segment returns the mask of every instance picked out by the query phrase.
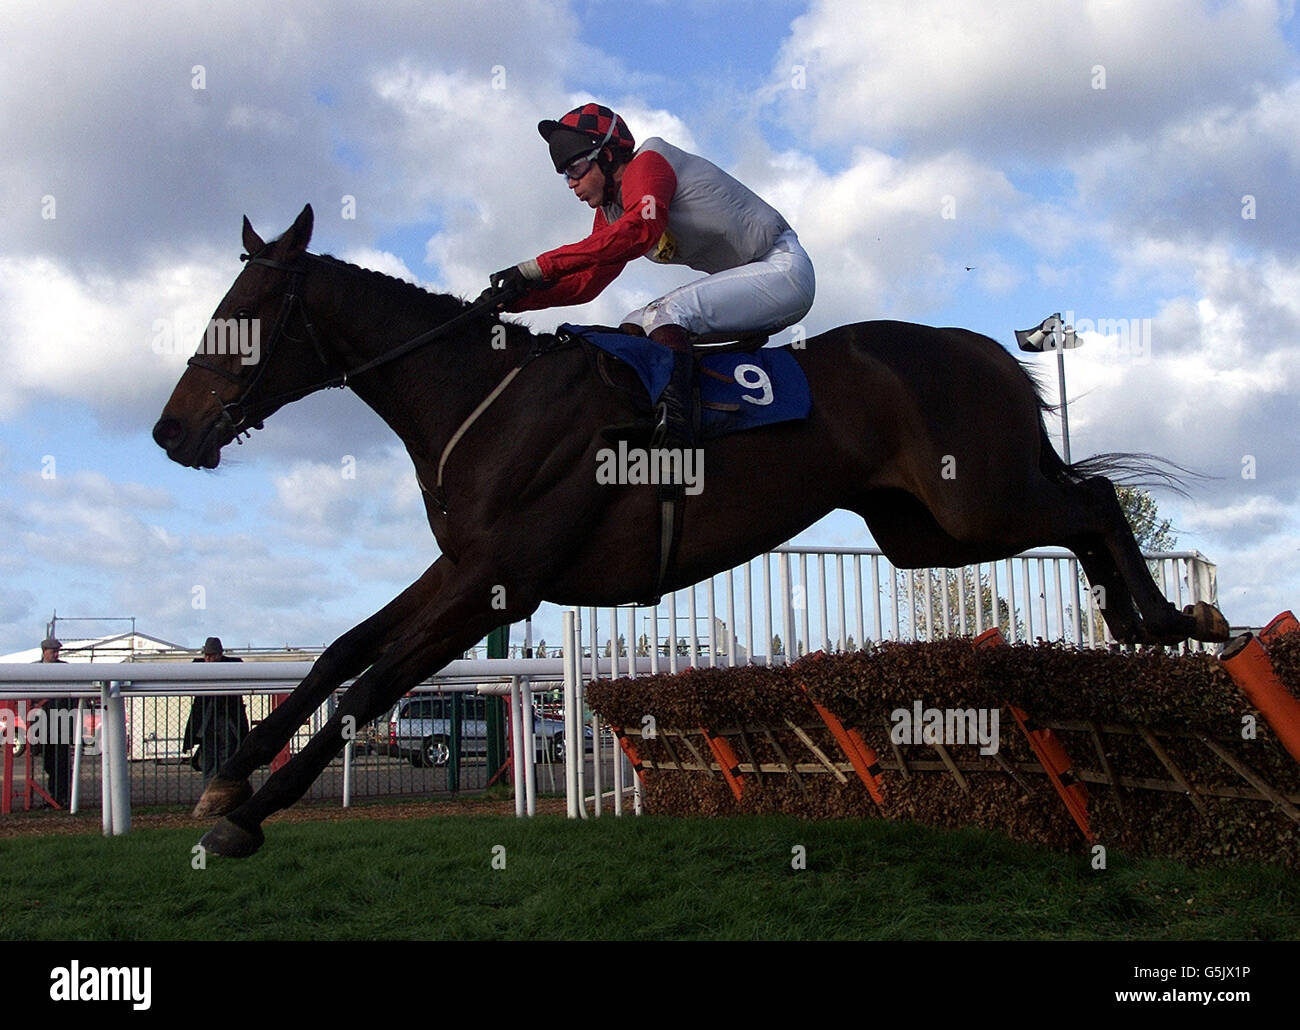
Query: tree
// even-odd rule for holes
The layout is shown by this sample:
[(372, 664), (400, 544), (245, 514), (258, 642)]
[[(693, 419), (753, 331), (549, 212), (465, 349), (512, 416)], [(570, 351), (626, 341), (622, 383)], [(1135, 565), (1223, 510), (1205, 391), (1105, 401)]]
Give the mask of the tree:
[[(617, 640), (617, 652), (619, 657), (626, 657), (627, 653), (626, 642), (624, 635), (620, 634)], [(607, 640), (604, 649), (604, 657), (609, 658), (611, 655), (611, 643)]]
[[(930, 617), (928, 625), (932, 639), (944, 637), (946, 607), (949, 634), (956, 635), (962, 631), (962, 608), (965, 616), (965, 633), (975, 635), (980, 628), (988, 629), (993, 627), (993, 594), (990, 573), (981, 570), (977, 591), (974, 568), (966, 567), (961, 569), (897, 570), (897, 592), (902, 608), (900, 612), (903, 632), (916, 640), (923, 640), (927, 628), (925, 591), (927, 574), (930, 581)], [(997, 625), (1009, 638), (1012, 622), (1012, 614), (1006, 600), (997, 598)], [(909, 620), (906, 608), (908, 577), (912, 577), (913, 609)], [(1016, 639), (1023, 639), (1025, 631), (1023, 620), (1017, 610), (1015, 614)], [(982, 611), (981, 619), (977, 624), (976, 613), (977, 597)]]
[(1137, 487), (1119, 486), (1117, 490), (1120, 505), (1142, 551), (1172, 551), (1178, 539), (1171, 529), (1171, 519), (1160, 517), (1157, 502), (1147, 490)]

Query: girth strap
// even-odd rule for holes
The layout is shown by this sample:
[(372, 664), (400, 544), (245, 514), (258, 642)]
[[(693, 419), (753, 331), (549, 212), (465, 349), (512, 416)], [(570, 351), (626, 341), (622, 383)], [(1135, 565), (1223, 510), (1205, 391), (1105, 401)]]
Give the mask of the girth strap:
[(504, 391), (524, 367), (522, 363), (512, 369), (496, 387), (469, 415), (450, 438), (441, 453), (437, 470), (434, 496), (442, 512), (446, 514), (445, 502), (442, 491), (443, 473), (446, 462), (454, 448), (470, 427)]
[(453, 450), (470, 428), (506, 389), (518, 375), (532, 360), (545, 354), (576, 345), (577, 339), (566, 334), (559, 336), (540, 336), (525, 356), (472, 411), (462, 422), (443, 448), (439, 459), (435, 484), (431, 495), (439, 510), (446, 516), (448, 510), (443, 485), (443, 477), (445, 466)]

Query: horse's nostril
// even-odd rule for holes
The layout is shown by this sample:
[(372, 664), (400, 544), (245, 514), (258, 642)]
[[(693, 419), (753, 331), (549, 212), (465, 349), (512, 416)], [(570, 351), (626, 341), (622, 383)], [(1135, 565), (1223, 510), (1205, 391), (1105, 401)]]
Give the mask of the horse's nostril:
[(158, 421), (153, 430), (153, 438), (157, 444), (165, 449), (175, 445), (183, 435), (183, 430), (179, 421), (173, 418), (163, 418)]

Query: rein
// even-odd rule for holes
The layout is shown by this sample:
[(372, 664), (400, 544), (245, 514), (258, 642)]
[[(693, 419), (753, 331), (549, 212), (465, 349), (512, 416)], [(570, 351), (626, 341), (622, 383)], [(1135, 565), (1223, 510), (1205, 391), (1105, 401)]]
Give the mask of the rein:
[[(243, 256), (248, 264), (264, 266), (289, 273), (289, 283), (262, 357), (247, 380), (242, 374), (230, 372), (198, 355), (189, 357), (187, 365), (213, 373), (239, 384), (247, 383), (235, 401), (225, 402), (212, 391), (221, 409), (222, 416), (240, 444), (249, 424), (246, 403), (262, 377), (278, 342), (283, 337), (295, 342), (304, 342), (288, 334), (287, 326), (295, 308), (299, 309), (306, 336), (322, 365), (328, 369), (331, 364), (302, 303), (300, 291), (307, 270), (302, 263), (290, 264), (259, 256)], [(502, 300), (501, 296), (494, 295), (476, 301), (459, 314), (438, 326), (406, 341), (390, 351), (336, 375), (261, 401), (264, 406), (278, 406), (301, 398), (321, 389), (347, 388), (350, 379), (402, 357), (480, 316)], [(262, 422), (251, 423), (251, 428), (261, 429)]]
[[(277, 344), (282, 337), (298, 343), (304, 341), (288, 334), (287, 325), (295, 309), (299, 310), (306, 335), (322, 365), (327, 369), (331, 366), (301, 299), (301, 286), (307, 271), (302, 262), (290, 264), (259, 256), (243, 257), (248, 262), (289, 273), (289, 283), (263, 354), (239, 396), (228, 403), (211, 391), (221, 408), (221, 414), (239, 444), (248, 430), (247, 400), (263, 375)], [(499, 291), (476, 301), (451, 319), (362, 364), (331, 377), (261, 401), (267, 407), (278, 406), (322, 389), (348, 387), (351, 379), (404, 356), (442, 337), (491, 310), (509, 296)], [(577, 340), (566, 336), (538, 335), (531, 349), (460, 425), (443, 448), (437, 468), (437, 478), (432, 495), (443, 515), (448, 512), (442, 484), (445, 465), (452, 451), (472, 425), (503, 392), (525, 366), (541, 355), (575, 345)], [(202, 355), (189, 357), (187, 365), (219, 375), (238, 384), (245, 383), (245, 377), (206, 361)], [(251, 423), (251, 429), (262, 429), (262, 421)]]

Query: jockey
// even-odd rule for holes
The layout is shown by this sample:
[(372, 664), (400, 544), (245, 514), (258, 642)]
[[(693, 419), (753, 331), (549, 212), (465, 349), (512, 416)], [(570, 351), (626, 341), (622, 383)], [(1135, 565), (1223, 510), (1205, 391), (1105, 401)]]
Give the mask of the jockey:
[(584, 303), (596, 297), (633, 258), (644, 256), (661, 263), (683, 264), (708, 274), (624, 316), (622, 330), (644, 335), (673, 352), (673, 369), (662, 400), (657, 438), (688, 447), (694, 445), (692, 337), (770, 333), (794, 324), (810, 310), (815, 290), (814, 267), (781, 213), (712, 163), (653, 137), (637, 149), (624, 121), (607, 107), (589, 103), (537, 126), (548, 145), (553, 163), (577, 198), (595, 209), (592, 234), (581, 241), (549, 251), (491, 276), (492, 286), (514, 296), (503, 307), (513, 312)]

